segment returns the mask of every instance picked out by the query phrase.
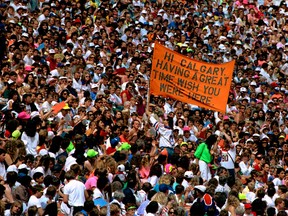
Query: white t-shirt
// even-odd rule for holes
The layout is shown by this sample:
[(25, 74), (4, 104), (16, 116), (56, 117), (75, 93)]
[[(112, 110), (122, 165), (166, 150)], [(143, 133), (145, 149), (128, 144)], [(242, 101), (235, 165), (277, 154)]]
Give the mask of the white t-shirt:
[(148, 181), (151, 185), (153, 187), (157, 184), (158, 180), (158, 178), (155, 174), (154, 176), (148, 178)]
[(229, 151), (223, 150), (222, 148), (221, 153), (221, 166), (222, 166), (227, 169), (234, 169), (235, 167), (234, 163), (235, 161), (236, 153), (236, 149), (235, 144), (233, 144), (233, 148), (230, 148)]
[(50, 111), (51, 110), (53, 106), (51, 102), (51, 104), (46, 101), (42, 104), (42, 106), (41, 111), (42, 109), (44, 113), (45, 111), (45, 113)]
[(70, 180), (69, 183), (64, 186), (64, 191), (63, 189), (64, 194), (68, 195), (68, 203), (70, 206), (77, 207), (84, 206), (85, 198), (85, 185), (81, 182), (77, 180)]
[(29, 199), (28, 204), (28, 208), (35, 205), (36, 206), (38, 207), (36, 208), (41, 208), (41, 206), (40, 199), (39, 199), (34, 195), (32, 195)]
[(24, 143), (26, 147), (26, 150), (27, 154), (33, 154), (31, 155), (36, 156), (37, 154), (36, 148), (39, 143), (39, 135), (37, 131), (34, 137), (31, 137), (27, 136), (26, 132), (23, 132), (21, 138), (21, 139)]
[(71, 166), (74, 164), (77, 164), (76, 160), (77, 159), (71, 156), (68, 156), (65, 162), (64, 169), (65, 172), (69, 171)]
[(273, 181), (275, 187), (276, 186), (283, 185), (282, 182), (279, 178), (275, 178)]

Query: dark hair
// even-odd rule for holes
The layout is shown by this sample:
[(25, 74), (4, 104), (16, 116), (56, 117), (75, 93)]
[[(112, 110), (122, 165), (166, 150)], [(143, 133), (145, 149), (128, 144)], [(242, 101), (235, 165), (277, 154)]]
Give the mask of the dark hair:
[(43, 173), (39, 172), (37, 172), (33, 174), (33, 178), (35, 181), (42, 176), (43, 176)]
[(182, 185), (177, 185), (175, 189), (175, 193), (178, 194), (185, 192), (184, 191), (184, 186)]
[(26, 136), (33, 137), (36, 135), (36, 125), (34, 121), (33, 120), (29, 120), (27, 123), (25, 130), (25, 133), (28, 135)]
[(44, 187), (41, 185), (35, 185), (35, 186), (31, 188), (34, 195), (37, 191), (38, 192), (43, 191)]
[(6, 175), (6, 183), (10, 185), (10, 186), (14, 186), (17, 180), (18, 175), (17, 173), (13, 171), (14, 172), (8, 172)]
[(97, 187), (99, 190), (103, 190), (105, 187), (109, 182), (108, 178), (104, 176), (100, 176), (97, 181)]
[(161, 164), (160, 166), (160, 164), (156, 164), (152, 166), (150, 170), (149, 176), (152, 177), (154, 175), (155, 175), (159, 178), (162, 174)]
[(147, 199), (150, 200), (151, 200), (153, 196), (157, 193), (155, 190), (151, 190), (148, 192)]
[(267, 216), (274, 216), (276, 213), (276, 211), (274, 207), (270, 207), (268, 208), (267, 209)]
[(156, 201), (152, 201), (147, 205), (146, 210), (147, 213), (151, 213), (155, 214), (158, 210), (159, 206), (157, 202)]
[(213, 134), (211, 135), (207, 138), (205, 142), (208, 146), (208, 149), (211, 149), (212, 145), (216, 142), (218, 137), (216, 136), (218, 135)]
[(205, 215), (204, 204), (201, 202), (196, 202), (191, 206), (190, 211), (190, 215), (197, 216), (203, 216)]
[(256, 212), (257, 215), (264, 215), (265, 210), (267, 206), (267, 205), (266, 201), (262, 201), (262, 200), (258, 198), (256, 199), (252, 202), (252, 211)]

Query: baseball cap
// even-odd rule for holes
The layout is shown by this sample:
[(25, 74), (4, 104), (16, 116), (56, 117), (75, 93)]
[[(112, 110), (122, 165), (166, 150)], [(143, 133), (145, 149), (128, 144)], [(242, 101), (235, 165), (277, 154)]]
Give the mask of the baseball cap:
[(12, 134), (12, 138), (15, 140), (16, 140), (21, 136), (21, 132), (19, 130), (15, 130)]
[(180, 144), (180, 148), (181, 147), (184, 145), (188, 146), (188, 143), (187, 142), (183, 142)]
[(7, 169), (7, 173), (10, 172), (14, 172), (18, 173), (18, 169), (17, 169), (16, 165), (10, 165)]
[(207, 188), (203, 185), (198, 185), (193, 188), (196, 189), (197, 189), (204, 193), (205, 193), (206, 189)]
[(18, 118), (24, 120), (30, 119), (30, 115), (24, 111), (23, 111), (19, 113)]
[(28, 168), (26, 164), (22, 164), (18, 166), (18, 170), (23, 169), (31, 170), (29, 169), (31, 168)]
[(250, 203), (245, 203), (247, 204), (244, 204), (245, 209), (249, 209), (253, 207), (252, 206)]
[(184, 174), (184, 178), (189, 178), (190, 179), (194, 177), (192, 176), (194, 176), (192, 171), (186, 171)]
[(190, 128), (188, 126), (184, 126), (183, 129), (183, 131), (190, 131)]
[(124, 141), (118, 150), (120, 151), (124, 150), (128, 150), (132, 147), (131, 146), (129, 143), (125, 142)]
[(123, 164), (119, 164), (121, 165), (118, 165), (117, 170), (120, 172), (125, 172), (125, 166)]
[(90, 149), (85, 153), (85, 157), (92, 158), (97, 156), (98, 155), (98, 151), (97, 153), (94, 149)]

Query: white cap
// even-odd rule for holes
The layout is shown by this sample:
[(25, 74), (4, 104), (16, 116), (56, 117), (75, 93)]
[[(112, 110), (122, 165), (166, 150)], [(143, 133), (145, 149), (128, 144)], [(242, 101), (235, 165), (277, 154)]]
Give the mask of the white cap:
[(76, 39), (80, 40), (84, 40), (85, 39), (81, 36)]
[(99, 85), (94, 83), (92, 83), (91, 86), (92, 90), (94, 88), (99, 88)]
[(40, 115), (41, 114), (37, 111), (33, 111), (30, 115), (32, 120), (34, 118), (37, 116), (39, 117)]
[(236, 45), (242, 45), (241, 41), (239, 40), (237, 40), (236, 43)]
[(184, 174), (184, 178), (189, 178), (190, 179), (194, 177), (192, 176), (194, 176), (192, 171), (186, 171)]
[(41, 149), (39, 152), (39, 153), (40, 156), (44, 156), (48, 154), (48, 151), (45, 149)]
[(56, 80), (53, 78), (48, 78), (47, 80), (47, 84), (51, 83), (49, 82)]
[(174, 16), (174, 20), (176, 18), (178, 18), (181, 16), (179, 14), (175, 14)]
[(48, 141), (52, 140), (55, 136), (56, 135), (52, 132), (54, 131), (48, 131), (47, 139)]
[(249, 84), (252, 86), (257, 86), (256, 82), (254, 81), (253, 81)]
[(34, 170), (34, 173), (39, 172), (43, 174), (44, 176), (44, 171), (42, 166), (38, 167)]
[(28, 168), (26, 164), (22, 164), (18, 166), (18, 170), (23, 169), (31, 170), (29, 169), (31, 168)]
[(27, 37), (28, 38), (29, 37), (28, 33), (24, 33), (26, 32), (22, 33), (21, 37), (22, 36), (23, 37)]
[(216, 132), (215, 130), (215, 135), (220, 136), (221, 134), (221, 133), (218, 129)]
[(217, 47), (219, 47), (219, 49), (224, 50), (226, 49), (225, 45), (221, 44)]
[(12, 81), (14, 80), (9, 79), (8, 82), (9, 85), (16, 82)]
[(51, 71), (50, 72), (51, 76), (54, 77), (59, 77), (60, 76), (58, 71), (59, 70), (55, 69)]
[(260, 137), (260, 135), (256, 133), (251, 136)]
[(240, 90), (240, 92), (247, 92), (247, 89), (245, 87), (241, 87)]
[(227, 40), (227, 37), (223, 36), (220, 36), (219, 38), (220, 42), (222, 40)]
[(14, 172), (18, 173), (18, 169), (17, 169), (16, 165), (10, 165), (7, 169), (7, 173), (10, 172)]
[(62, 80), (60, 79), (69, 79), (67, 77), (63, 76), (62, 76), (58, 79)]
[(87, 45), (90, 47), (94, 47), (96, 45), (92, 42), (91, 42)]
[(54, 49), (50, 49), (49, 52), (49, 54), (55, 54), (55, 50)]
[(206, 189), (207, 188), (203, 185), (197, 185), (193, 188), (196, 189), (197, 189), (204, 193), (205, 193)]
[(120, 172), (125, 172), (125, 166), (123, 164), (119, 164), (121, 165), (118, 165), (117, 170)]
[(254, 140), (250, 138), (246, 140), (246, 144), (249, 142), (253, 142), (254, 144)]

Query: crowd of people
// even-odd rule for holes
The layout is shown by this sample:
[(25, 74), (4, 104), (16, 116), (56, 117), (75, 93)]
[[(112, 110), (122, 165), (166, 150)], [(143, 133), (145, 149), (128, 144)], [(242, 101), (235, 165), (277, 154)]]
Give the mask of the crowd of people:
[[(283, 0), (180, 0), (72, 0), (0, 0), (0, 199), (0, 215), (11, 216), (29, 215), (128, 216), (173, 216), (211, 216), (284, 216), (288, 214), (288, 78), (288, 2)], [(216, 64), (236, 60), (226, 111), (222, 113), (204, 109), (186, 102), (149, 94), (149, 80), (155, 41), (189, 58)]]

